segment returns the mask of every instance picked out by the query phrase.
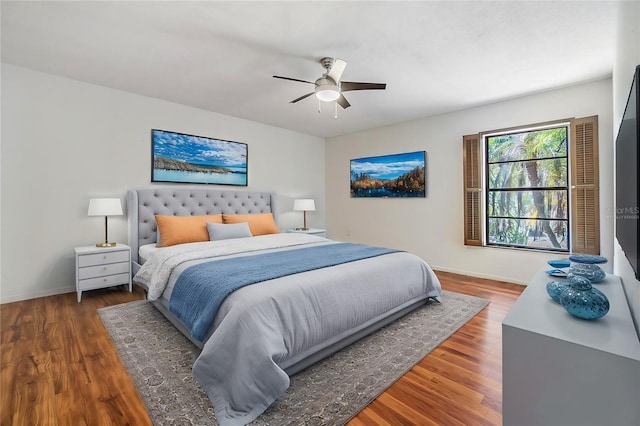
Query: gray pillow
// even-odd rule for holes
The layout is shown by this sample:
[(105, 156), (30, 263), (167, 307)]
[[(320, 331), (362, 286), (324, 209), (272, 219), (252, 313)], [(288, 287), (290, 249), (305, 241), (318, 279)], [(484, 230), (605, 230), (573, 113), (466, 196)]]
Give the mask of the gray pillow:
[(206, 223), (210, 241), (214, 241), (239, 238), (252, 237), (252, 234), (249, 227), (248, 222), (245, 222), (233, 224), (222, 224), (207, 222)]

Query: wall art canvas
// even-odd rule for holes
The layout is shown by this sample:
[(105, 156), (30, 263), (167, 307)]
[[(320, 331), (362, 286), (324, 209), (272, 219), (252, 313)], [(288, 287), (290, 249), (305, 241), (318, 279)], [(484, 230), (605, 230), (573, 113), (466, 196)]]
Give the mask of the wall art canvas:
[(152, 182), (166, 182), (231, 185), (247, 186), (247, 172), (248, 144), (154, 129), (152, 129)]
[(426, 197), (425, 167), (426, 155), (425, 151), (362, 158), (351, 160), (350, 170), (351, 198), (367, 197), (400, 198), (413, 197)]

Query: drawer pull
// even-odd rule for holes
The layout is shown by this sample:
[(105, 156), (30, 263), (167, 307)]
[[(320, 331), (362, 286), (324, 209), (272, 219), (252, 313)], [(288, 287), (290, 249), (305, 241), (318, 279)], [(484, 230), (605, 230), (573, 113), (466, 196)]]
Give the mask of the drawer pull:
[(106, 282), (107, 282), (107, 281), (106, 277), (103, 281)]
[(103, 270), (106, 271), (107, 269), (106, 265), (104, 268), (103, 266)]
[(103, 259), (107, 259), (107, 255), (105, 255), (104, 254)]

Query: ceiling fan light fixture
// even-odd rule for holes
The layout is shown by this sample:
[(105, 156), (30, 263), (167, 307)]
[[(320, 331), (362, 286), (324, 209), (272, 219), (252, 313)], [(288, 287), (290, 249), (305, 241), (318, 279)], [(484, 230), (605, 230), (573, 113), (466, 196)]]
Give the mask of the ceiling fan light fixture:
[(315, 85), (314, 91), (305, 94), (289, 102), (294, 104), (315, 94), (318, 101), (318, 112), (320, 112), (321, 102), (335, 102), (334, 106), (337, 112), (337, 105), (344, 109), (348, 108), (351, 106), (343, 94), (343, 92), (358, 90), (382, 90), (386, 89), (386, 84), (382, 83), (346, 82), (342, 80), (342, 75), (347, 64), (344, 60), (337, 58), (331, 58), (327, 57), (321, 59), (320, 63), (325, 70), (324, 74), (313, 82), (289, 77), (285, 77), (274, 75), (274, 78), (293, 81)]
[(336, 100), (340, 97), (340, 93), (338, 87), (332, 84), (321, 84), (316, 86), (315, 90), (315, 94), (318, 99), (325, 102), (331, 102)]

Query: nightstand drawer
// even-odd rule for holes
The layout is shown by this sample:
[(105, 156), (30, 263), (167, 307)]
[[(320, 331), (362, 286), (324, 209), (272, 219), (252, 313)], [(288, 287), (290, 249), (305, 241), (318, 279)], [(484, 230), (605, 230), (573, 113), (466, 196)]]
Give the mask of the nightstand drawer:
[(98, 265), (121, 262), (129, 262), (129, 250), (121, 250), (119, 251), (112, 251), (95, 254), (82, 255), (78, 257), (78, 267), (84, 267)]
[(86, 279), (118, 274), (125, 273), (129, 273), (129, 262), (122, 262), (118, 263), (111, 263), (87, 267), (79, 268), (78, 273), (78, 278), (82, 280)]
[(128, 273), (124, 273), (122, 274), (110, 275), (96, 278), (84, 279), (78, 281), (78, 289), (81, 291), (112, 286), (123, 284), (130, 284), (130, 278)]

